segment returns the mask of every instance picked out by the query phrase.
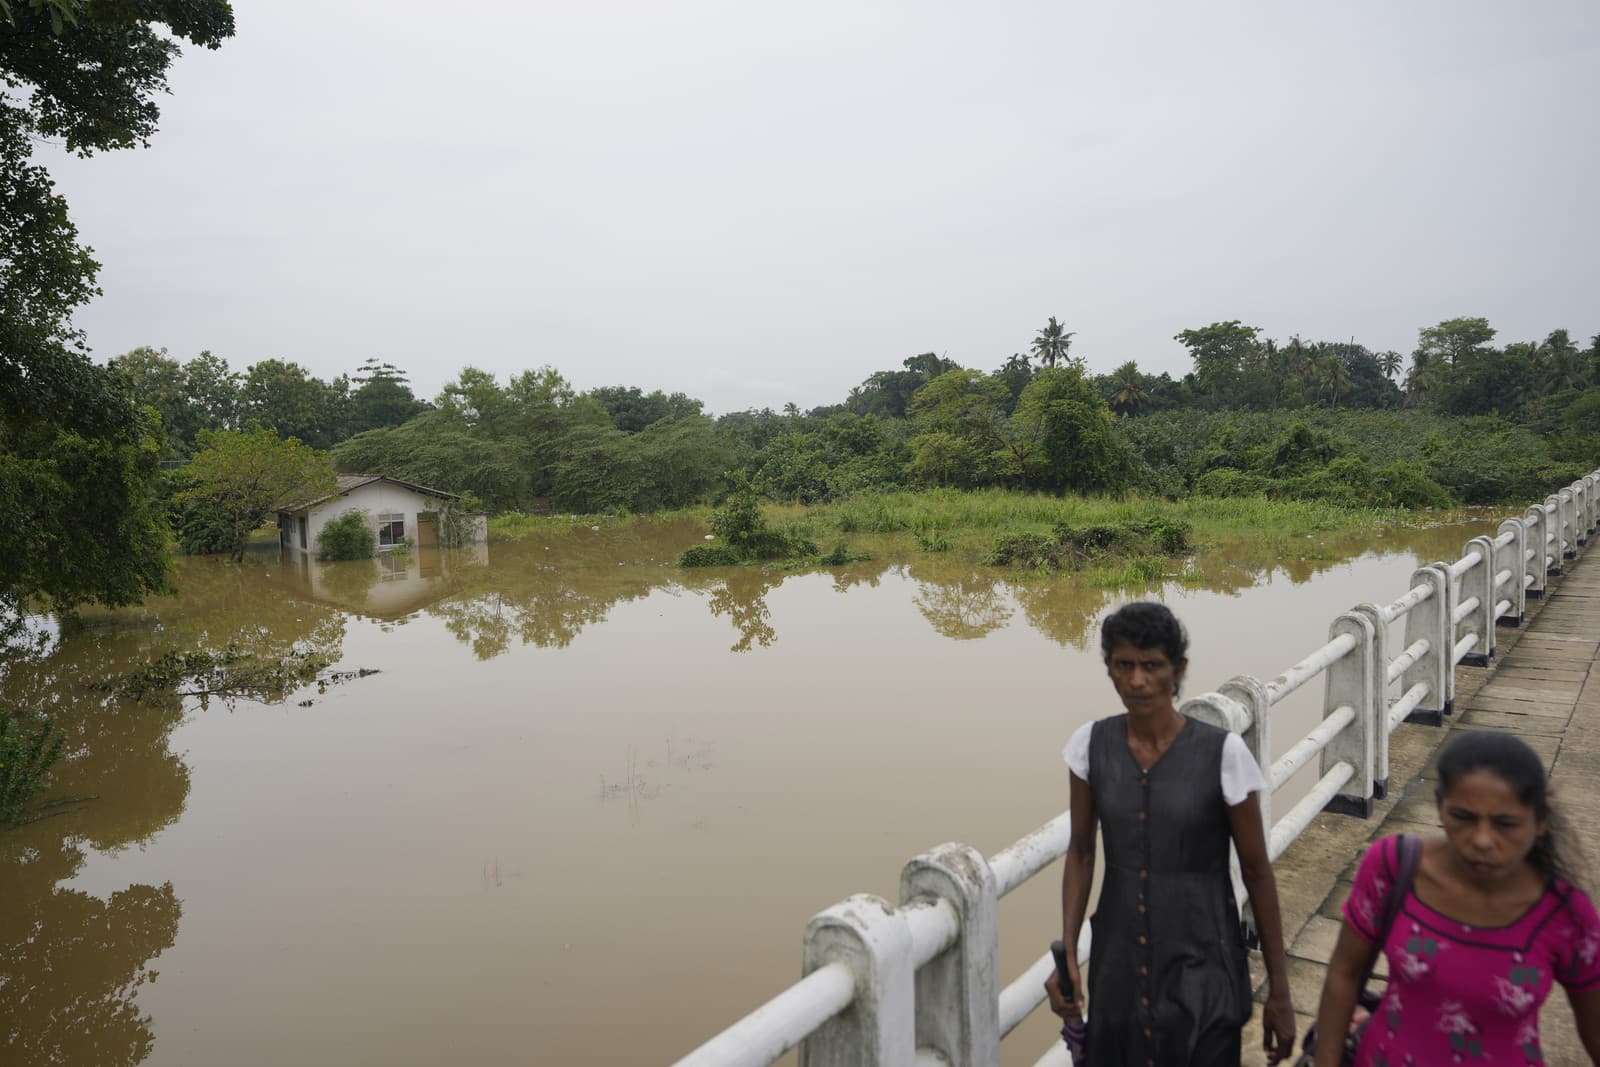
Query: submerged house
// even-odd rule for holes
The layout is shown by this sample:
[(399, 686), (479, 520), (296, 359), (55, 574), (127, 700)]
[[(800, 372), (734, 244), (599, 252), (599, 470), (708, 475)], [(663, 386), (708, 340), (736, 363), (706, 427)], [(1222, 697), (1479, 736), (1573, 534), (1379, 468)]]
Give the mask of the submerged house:
[[(315, 501), (281, 508), (278, 512), (280, 543), (284, 549), (315, 554), (322, 527), (329, 521), (352, 510), (366, 513), (368, 525), (375, 530), (379, 551), (409, 544), (426, 548), (440, 544), (440, 512), (460, 503), (460, 496), (379, 475), (338, 474), (336, 493)], [(472, 515), (467, 523), (466, 542), (480, 542), (486, 539), (487, 519), (482, 515)]]

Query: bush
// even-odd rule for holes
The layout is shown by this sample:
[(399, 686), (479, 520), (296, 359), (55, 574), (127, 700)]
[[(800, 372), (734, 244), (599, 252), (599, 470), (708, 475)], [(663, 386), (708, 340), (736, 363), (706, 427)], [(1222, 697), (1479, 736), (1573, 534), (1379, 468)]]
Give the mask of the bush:
[(231, 517), (217, 506), (213, 500), (191, 499), (180, 505), (176, 515), (177, 537), (179, 549), (182, 553), (192, 555), (214, 554), (232, 551), (234, 535)]
[(1019, 533), (998, 535), (991, 550), (982, 560), (985, 565), (998, 566), (1014, 566), (1025, 569), (1059, 569), (1063, 561), (1064, 555), (1060, 541), (1044, 534)]
[(756, 561), (813, 557), (820, 554), (819, 547), (794, 526), (777, 529), (767, 527), (762, 513), (757, 492), (748, 479), (741, 477), (725, 506), (714, 511), (709, 521), (712, 530), (722, 544), (692, 547), (680, 556), (679, 564), (686, 567), (732, 565)]
[(686, 567), (736, 566), (746, 562), (744, 558), (725, 545), (708, 544), (691, 547), (680, 555), (679, 566)]
[(1268, 495), (1276, 484), (1273, 479), (1229, 467), (1222, 467), (1206, 471), (1196, 479), (1194, 485), (1195, 493), (1203, 496), (1232, 497)]
[(376, 533), (368, 526), (366, 512), (359, 510), (353, 510), (344, 513), (326, 523), (318, 534), (318, 559), (324, 561), (370, 559), (376, 550)]
[(1107, 558), (1125, 559), (1128, 563), (1118, 574), (1131, 567), (1142, 573), (1154, 566), (1158, 574), (1164, 569), (1164, 557), (1184, 553), (1189, 549), (1190, 525), (1180, 521), (1156, 518), (1076, 527), (1063, 522), (1056, 523), (1052, 536), (1026, 533), (999, 535), (983, 562), (989, 565), (1012, 565), (1027, 569), (1048, 570), (1076, 569), (1086, 563)]

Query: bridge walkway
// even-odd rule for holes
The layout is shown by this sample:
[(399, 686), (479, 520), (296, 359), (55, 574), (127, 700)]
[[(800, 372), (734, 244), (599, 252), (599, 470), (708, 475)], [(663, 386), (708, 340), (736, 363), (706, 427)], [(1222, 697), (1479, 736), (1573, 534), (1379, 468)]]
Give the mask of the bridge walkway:
[[(1439, 749), (1452, 731), (1515, 731), (1545, 759), (1560, 800), (1591, 859), (1600, 858), (1600, 709), (1600, 553), (1589, 551), (1569, 562), (1544, 600), (1529, 600), (1523, 626), (1498, 630), (1496, 659), (1489, 669), (1458, 667), (1455, 711), (1446, 728), (1401, 724), (1390, 738), (1391, 789), (1369, 820), (1323, 814), (1306, 830), (1275, 864), (1288, 939), (1291, 988), (1301, 1035), (1314, 1017), (1327, 964), (1339, 932), (1342, 906), (1361, 855), (1373, 840), (1392, 833), (1439, 833), (1434, 796), (1433, 762)], [(1547, 1063), (1586, 1063), (1564, 995), (1557, 988), (1542, 1009), (1541, 1033)], [(1245, 1035), (1245, 1064), (1262, 1064), (1259, 1011)], [(1264, 996), (1264, 971), (1253, 953), (1258, 997)], [(1386, 975), (1380, 959), (1378, 977)]]

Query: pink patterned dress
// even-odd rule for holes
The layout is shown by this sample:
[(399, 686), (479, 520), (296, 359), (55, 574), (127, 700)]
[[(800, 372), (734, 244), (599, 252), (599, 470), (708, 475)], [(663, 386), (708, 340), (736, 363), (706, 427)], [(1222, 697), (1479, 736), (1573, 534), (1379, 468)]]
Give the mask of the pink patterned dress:
[[(1600, 985), (1600, 916), (1586, 893), (1558, 879), (1523, 916), (1507, 927), (1471, 927), (1431, 909), (1409, 892), (1383, 946), (1391, 976), (1386, 991), (1365, 1032), (1354, 1060), (1356, 1067), (1429, 1067), (1442, 1064), (1544, 1065), (1538, 1026), (1538, 1010), (1557, 981), (1570, 990)], [(1397, 872), (1397, 838), (1391, 836), (1372, 844), (1362, 861), (1343, 914), (1367, 943), (1374, 943), (1384, 914), (1386, 894)]]

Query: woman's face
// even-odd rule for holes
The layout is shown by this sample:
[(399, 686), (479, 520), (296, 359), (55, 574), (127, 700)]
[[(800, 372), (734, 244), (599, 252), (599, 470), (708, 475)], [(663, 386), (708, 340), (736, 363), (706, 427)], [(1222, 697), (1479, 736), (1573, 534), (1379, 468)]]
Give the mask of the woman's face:
[(1117, 642), (1107, 661), (1108, 672), (1120, 699), (1130, 714), (1147, 713), (1171, 705), (1186, 666), (1186, 660), (1174, 664), (1160, 648), (1141, 649), (1128, 642)]
[(1515, 873), (1545, 830), (1545, 822), (1537, 817), (1532, 806), (1521, 801), (1512, 785), (1492, 771), (1480, 769), (1460, 777), (1439, 799), (1439, 812), (1449, 846), (1475, 875), (1487, 881), (1497, 880)]

